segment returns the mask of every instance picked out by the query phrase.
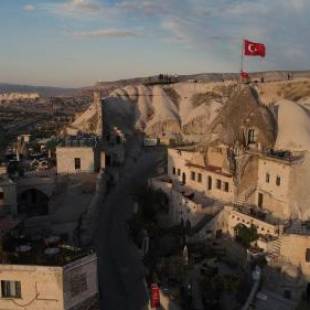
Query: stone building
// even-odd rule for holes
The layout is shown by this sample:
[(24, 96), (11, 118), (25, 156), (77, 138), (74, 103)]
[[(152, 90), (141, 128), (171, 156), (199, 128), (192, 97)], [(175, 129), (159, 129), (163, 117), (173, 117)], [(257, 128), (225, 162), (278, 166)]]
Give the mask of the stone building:
[[(81, 310), (97, 301), (98, 288), (97, 287), (97, 259), (95, 254), (85, 254), (77, 253), (76, 250), (67, 250), (66, 259), (60, 259), (60, 252), (59, 248), (47, 248), (43, 254), (39, 254), (42, 260), (37, 264), (27, 264), (27, 260), (32, 255), (27, 250), (32, 251), (26, 246), (19, 248), (19, 253), (14, 259), (12, 263), (8, 262), (0, 264), (0, 282), (1, 288), (0, 309), (13, 310), (21, 309), (42, 310), (48, 309), (59, 310)], [(16, 258), (20, 256), (20, 261)]]
[(296, 276), (300, 277), (297, 270), (301, 271), (302, 278), (305, 283), (310, 283), (310, 228), (309, 224), (310, 212), (310, 198), (308, 185), (310, 181), (310, 157), (308, 151), (279, 151), (240, 146), (233, 149), (222, 143), (210, 145), (201, 151), (200, 146), (168, 149), (168, 155), (167, 176), (149, 180), (152, 187), (162, 190), (168, 194), (170, 201), (170, 215), (173, 222), (188, 221), (194, 225), (202, 221), (206, 214), (213, 217), (198, 234), (201, 241), (207, 238), (207, 231), (215, 235), (219, 232), (235, 237), (235, 226), (242, 225), (249, 227), (253, 224), (256, 228), (259, 238), (256, 245), (265, 254), (269, 264), (275, 266), (289, 270), (296, 269)]
[(87, 172), (90, 173), (98, 171), (100, 167), (100, 149), (96, 138), (67, 138), (64, 143), (56, 148), (57, 173), (62, 174), (71, 174), (83, 172)]
[(283, 219), (289, 219), (292, 213), (291, 208), (293, 201), (291, 201), (291, 189), (295, 186), (293, 176), (295, 173), (295, 167), (301, 163), (301, 158), (292, 156), (289, 152), (273, 152), (265, 155), (261, 155), (258, 161), (258, 178), (256, 196), (256, 203), (259, 208), (267, 209), (276, 216)]
[(235, 189), (233, 175), (230, 171), (229, 165), (227, 161), (225, 148), (218, 147), (218, 152), (211, 148), (207, 154), (207, 160), (205, 160), (203, 154), (195, 150), (185, 149), (168, 149), (168, 175), (172, 180), (176, 180), (183, 183), (183, 184), (196, 191), (205, 193), (208, 197), (226, 202), (230, 202), (234, 201)]

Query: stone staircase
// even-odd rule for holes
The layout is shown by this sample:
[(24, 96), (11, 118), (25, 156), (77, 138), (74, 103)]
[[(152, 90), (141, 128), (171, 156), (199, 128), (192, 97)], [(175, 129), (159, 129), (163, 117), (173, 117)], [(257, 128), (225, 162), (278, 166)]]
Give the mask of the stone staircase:
[(268, 256), (271, 261), (272, 264), (277, 262), (280, 256), (281, 243), (281, 239), (279, 238), (273, 241), (272, 241), (268, 248)]

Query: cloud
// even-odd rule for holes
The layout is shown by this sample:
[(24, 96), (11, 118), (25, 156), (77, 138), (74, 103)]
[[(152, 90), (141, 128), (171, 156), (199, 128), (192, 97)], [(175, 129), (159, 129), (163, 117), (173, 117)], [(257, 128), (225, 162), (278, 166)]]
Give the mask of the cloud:
[(102, 12), (105, 8), (105, 6), (100, 2), (96, 0), (66, 0), (65, 2), (59, 3), (54, 3), (52, 2), (47, 6), (49, 11), (57, 15), (60, 15), (76, 17), (81, 17), (91, 15), (96, 15)]
[[(310, 0), (304, 0), (204, 0), (119, 0), (115, 1), (105, 0), (64, 0), (56, 3), (49, 0), (53, 4), (54, 12), (63, 16), (76, 17), (86, 20), (87, 22), (104, 25), (107, 29), (91, 31), (84, 31), (74, 32), (75, 37), (132, 37), (142, 35), (131, 29), (143, 29), (143, 33), (149, 33), (155, 41), (166, 43), (177, 44), (176, 49), (182, 47), (189, 47), (205, 53), (210, 60), (223, 58), (232, 62), (238, 62), (240, 51), (240, 44), (243, 37), (255, 41), (261, 41), (267, 44), (268, 61), (279, 67), (290, 64), (299, 66), (303, 63), (310, 68), (310, 62), (296, 55), (310, 54), (310, 34), (308, 30), (310, 26), (308, 15), (310, 11)], [(95, 26), (87, 23), (87, 28)], [(249, 63), (255, 63), (255, 59)]]
[(90, 31), (74, 32), (73, 35), (74, 37), (87, 38), (99, 38), (97, 37), (106, 38), (120, 38), (133, 37), (137, 37), (143, 35), (139, 32), (132, 31), (117, 29), (100, 29), (98, 30)]
[(35, 10), (35, 7), (33, 5), (29, 4), (28, 4), (24, 6), (23, 9), (23, 10), (27, 12), (31, 12)]

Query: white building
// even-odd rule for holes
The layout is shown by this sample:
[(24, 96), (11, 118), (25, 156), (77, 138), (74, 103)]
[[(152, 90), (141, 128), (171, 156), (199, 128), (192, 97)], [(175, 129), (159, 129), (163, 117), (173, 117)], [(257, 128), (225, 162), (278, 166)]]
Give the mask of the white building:
[[(83, 310), (92, 303), (96, 302), (98, 290), (97, 283), (97, 259), (95, 254), (91, 254), (61, 265), (59, 264), (44, 265), (26, 264), (0, 264), (0, 282), (1, 288), (0, 309), (13, 310), (21, 309), (30, 310), (65, 310), (70, 309), (79, 310)], [(27, 257), (27, 252), (23, 255)]]
[[(292, 155), (288, 152), (278, 152), (271, 155), (261, 155), (258, 161), (258, 174), (256, 196), (256, 203), (259, 208), (266, 209), (273, 213), (273, 215), (283, 219), (288, 219), (294, 217), (294, 204), (298, 208), (297, 203), (300, 199), (296, 193), (296, 187), (300, 188), (295, 179), (302, 178), (307, 174), (307, 168), (304, 166), (304, 172), (299, 171), (302, 166), (303, 160), (303, 155), (295, 156)], [(306, 193), (299, 192), (301, 197)]]
[(71, 174), (83, 172), (92, 173), (97, 171), (100, 167), (100, 152), (98, 148), (96, 140), (92, 139), (69, 139), (64, 145), (56, 147), (57, 173), (62, 174)]

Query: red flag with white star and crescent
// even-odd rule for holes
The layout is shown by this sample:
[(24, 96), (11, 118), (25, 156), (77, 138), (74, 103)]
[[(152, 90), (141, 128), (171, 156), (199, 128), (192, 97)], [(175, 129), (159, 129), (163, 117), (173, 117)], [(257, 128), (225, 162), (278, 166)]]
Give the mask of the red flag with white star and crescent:
[(266, 48), (265, 44), (261, 43), (253, 42), (246, 40), (244, 40), (244, 55), (247, 56), (258, 56), (265, 57), (266, 53)]

